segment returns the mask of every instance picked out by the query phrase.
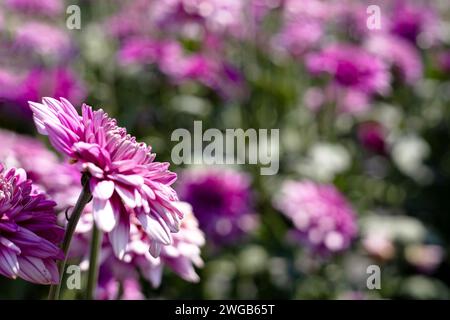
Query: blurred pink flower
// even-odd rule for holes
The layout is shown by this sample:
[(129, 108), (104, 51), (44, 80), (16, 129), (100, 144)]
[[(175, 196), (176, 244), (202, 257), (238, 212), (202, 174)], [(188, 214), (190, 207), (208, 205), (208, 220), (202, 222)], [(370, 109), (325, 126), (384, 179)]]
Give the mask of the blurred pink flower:
[(388, 92), (390, 88), (390, 75), (386, 65), (381, 59), (361, 48), (356, 46), (341, 44), (328, 46), (320, 52), (309, 54), (306, 58), (306, 65), (310, 73), (314, 75), (319, 75), (323, 73), (330, 75), (336, 84), (339, 86), (362, 92), (370, 95), (375, 93), (384, 94)]
[(209, 240), (218, 245), (235, 241), (244, 234), (253, 230), (257, 223), (256, 218), (252, 211), (252, 199), (250, 187), (250, 178), (247, 174), (237, 171), (229, 169), (194, 169), (183, 172), (177, 189), (182, 200), (191, 204), (196, 215), (199, 220), (201, 229), (206, 233)]
[(419, 41), (419, 36), (422, 37), (422, 41), (426, 40), (427, 45), (433, 44), (439, 36), (438, 33), (439, 18), (433, 8), (432, 2), (424, 1), (419, 1), (397, 0), (393, 6), (389, 20), (390, 24), (390, 31), (395, 34), (415, 44)]
[(36, 68), (32, 69), (27, 73), (22, 85), (21, 96), (17, 99), (23, 104), (28, 104), (28, 101), (36, 101), (41, 99), (46, 96), (66, 97), (75, 103), (79, 103), (86, 97), (86, 89), (83, 83), (71, 69), (63, 67), (52, 69), (48, 69)]
[(275, 198), (274, 203), (275, 207), (292, 220), (296, 229), (295, 234), (298, 238), (315, 252), (323, 254), (328, 254), (338, 252), (347, 249), (357, 234), (356, 214), (342, 194), (332, 185), (315, 183), (310, 181), (296, 182), (298, 181), (287, 181), (282, 185), (280, 193)]
[(176, 174), (168, 171), (169, 163), (154, 162), (155, 156), (146, 144), (137, 142), (135, 138), (126, 133), (126, 129), (117, 126), (116, 120), (110, 118), (103, 110), (93, 111), (91, 107), (83, 104), (81, 117), (70, 102), (63, 98), (59, 101), (51, 98), (44, 98), (42, 104), (30, 102), (36, 126), (41, 134), (48, 135), (51, 143), (60, 153), (67, 156), (77, 163), (82, 171), (90, 175), (90, 188), (93, 198), (93, 216), (98, 227), (108, 233), (115, 254), (120, 258), (124, 256), (130, 233), (130, 216), (134, 215), (148, 235), (154, 242), (150, 252), (157, 257), (162, 245), (172, 244), (171, 234), (178, 231), (182, 214), (175, 204), (178, 199), (176, 193), (170, 186), (176, 179)]
[(301, 2), (294, 0), (284, 0), (281, 7), (283, 16), (281, 29), (272, 42), (276, 50), (281, 50), (286, 51), (295, 56), (302, 56), (309, 51), (317, 46), (324, 35), (324, 27), (326, 18), (330, 16), (331, 12), (320, 0), (306, 0)]
[(18, 49), (27, 53), (27, 54), (32, 56), (33, 54), (45, 57), (50, 57), (56, 60), (61, 60), (68, 56), (71, 52), (73, 48), (70, 38), (66, 32), (56, 26), (42, 22), (32, 21), (19, 26), (15, 32), (14, 39), (14, 46)]
[(64, 1), (60, 0), (5, 0), (5, 5), (8, 9), (20, 12), (27, 13), (35, 15), (54, 16), (59, 14), (63, 12)]
[(62, 239), (64, 230), (56, 224), (56, 216), (54, 212), (55, 203), (47, 199), (45, 195), (35, 190), (32, 184), (31, 180), (27, 180), (26, 172), (22, 169), (11, 168), (7, 170), (0, 163), (0, 274), (14, 279), (18, 276), (30, 282), (41, 284), (54, 284), (59, 282), (59, 278), (56, 261), (63, 258), (63, 254), (58, 245)]
[(13, 101), (17, 98), (21, 83), (22, 78), (14, 72), (7, 69), (0, 69), (0, 103), (5, 102), (9, 102)]
[(298, 57), (306, 53), (318, 45), (324, 34), (322, 23), (314, 20), (308, 21), (309, 20), (298, 22), (293, 22), (286, 24), (278, 35), (274, 38), (273, 43), (275, 49), (280, 49), (285, 50), (294, 56)]
[(368, 38), (366, 46), (368, 50), (377, 55), (398, 70), (401, 78), (408, 84), (413, 84), (422, 78), (423, 74), (423, 68), (421, 56), (417, 48), (402, 38), (390, 35), (380, 34)]

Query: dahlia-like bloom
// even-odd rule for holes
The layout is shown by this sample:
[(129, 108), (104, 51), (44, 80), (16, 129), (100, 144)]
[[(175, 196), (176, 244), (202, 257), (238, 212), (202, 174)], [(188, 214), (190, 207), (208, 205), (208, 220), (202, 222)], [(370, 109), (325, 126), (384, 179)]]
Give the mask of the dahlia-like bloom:
[(177, 195), (170, 186), (176, 179), (176, 175), (168, 170), (169, 164), (154, 162), (155, 156), (145, 143), (138, 143), (135, 138), (126, 133), (126, 129), (117, 126), (116, 120), (111, 118), (102, 110), (93, 111), (90, 106), (83, 104), (81, 117), (69, 101), (63, 98), (59, 101), (52, 98), (44, 98), (42, 103), (29, 102), (37, 128), (40, 133), (48, 136), (53, 147), (79, 165), (81, 171), (90, 176), (89, 184), (93, 199), (93, 214), (97, 227), (108, 233), (115, 254), (120, 258), (124, 256), (130, 233), (130, 219), (133, 215), (154, 242), (150, 249), (154, 256), (158, 255), (162, 245), (172, 244), (171, 233), (178, 232), (182, 212), (176, 207)]
[(53, 284), (59, 282), (59, 278), (56, 261), (63, 258), (63, 254), (58, 245), (63, 236), (64, 230), (56, 224), (56, 216), (54, 210), (55, 203), (39, 192), (34, 189), (31, 180), (27, 180), (26, 172), (22, 169), (11, 168), (7, 170), (0, 163), (0, 274), (13, 279), (20, 277), (31, 282), (41, 284)]
[(45, 191), (57, 204), (56, 209), (63, 210), (74, 205), (81, 190), (79, 185), (81, 178), (80, 173), (72, 166), (67, 163), (61, 162), (42, 142), (35, 138), (0, 129), (0, 162), (5, 163), (7, 167), (19, 167), (24, 169), (27, 173), (28, 177), (39, 190)]
[(62, 0), (5, 0), (5, 5), (8, 9), (20, 12), (34, 14), (38, 14), (48, 16), (54, 16), (60, 14), (62, 11), (64, 3)]
[(308, 55), (306, 59), (306, 65), (310, 73), (317, 75), (324, 73), (330, 75), (336, 84), (342, 87), (362, 92), (370, 95), (375, 93), (384, 94), (388, 92), (390, 88), (390, 76), (386, 64), (378, 57), (359, 47), (348, 45), (338, 44), (340, 45), (332, 45), (322, 50), (321, 52)]
[(291, 219), (296, 229), (294, 233), (300, 241), (306, 244), (312, 250), (317, 253), (326, 255), (344, 250), (348, 248), (355, 237), (357, 233), (356, 215), (350, 205), (344, 197), (333, 185), (321, 184), (309, 181), (286, 181), (282, 186), (280, 193), (275, 198), (274, 205), (284, 214)]
[(380, 57), (390, 65), (397, 69), (402, 80), (409, 84), (414, 84), (423, 77), (423, 67), (421, 57), (416, 47), (402, 38), (395, 36), (383, 34), (370, 37), (366, 43), (368, 50)]
[(203, 169), (195, 170), (189, 170), (184, 172), (177, 190), (182, 200), (191, 204), (200, 224), (201, 229), (205, 232), (208, 238), (217, 244), (221, 244), (235, 240), (245, 233), (252, 230), (255, 227), (256, 219), (252, 212), (251, 200), (250, 179), (246, 174), (230, 169)]
[(381, 124), (377, 122), (367, 122), (359, 125), (357, 134), (360, 142), (364, 147), (376, 153), (381, 154), (385, 154), (387, 150), (386, 147), (386, 135), (385, 130)]
[[(185, 217), (180, 224), (180, 232), (173, 234), (173, 244), (161, 247), (160, 256), (156, 258), (149, 254), (149, 248), (154, 245), (154, 241), (147, 234), (135, 216), (131, 217), (130, 241), (127, 246), (123, 259), (119, 260), (113, 253), (111, 239), (105, 238), (102, 245), (100, 274), (97, 298), (102, 299), (114, 299), (118, 297), (119, 284), (129, 284), (129, 292), (120, 297), (124, 299), (140, 296), (139, 277), (138, 269), (143, 277), (149, 281), (153, 287), (158, 287), (161, 283), (164, 266), (168, 267), (186, 281), (198, 283), (199, 279), (194, 267), (203, 267), (203, 261), (200, 255), (200, 248), (205, 244), (205, 238), (203, 233), (199, 228), (197, 220), (192, 212), (192, 208), (188, 203), (180, 202), (176, 204)], [(89, 263), (88, 250), (90, 231), (92, 227), (92, 216), (88, 213), (84, 213), (76, 230), (76, 235), (69, 255), (74, 258), (82, 258), (81, 269), (87, 269)]]

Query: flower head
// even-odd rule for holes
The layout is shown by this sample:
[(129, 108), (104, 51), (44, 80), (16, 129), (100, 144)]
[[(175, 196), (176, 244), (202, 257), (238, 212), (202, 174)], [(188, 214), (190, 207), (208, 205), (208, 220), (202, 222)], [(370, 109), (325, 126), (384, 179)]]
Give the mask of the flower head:
[(439, 19), (431, 4), (421, 1), (411, 1), (399, 0), (401, 1), (396, 1), (391, 14), (390, 21), (391, 21), (390, 30), (392, 33), (404, 38), (409, 41), (415, 44), (418, 40), (419, 36), (431, 44), (436, 40), (438, 31)]
[(135, 138), (126, 133), (126, 129), (117, 126), (116, 120), (111, 118), (102, 110), (93, 111), (91, 107), (83, 104), (81, 117), (70, 102), (63, 98), (59, 101), (51, 98), (44, 98), (42, 104), (30, 102), (38, 132), (48, 136), (51, 143), (58, 151), (70, 158), (80, 166), (80, 170), (90, 175), (90, 188), (93, 198), (93, 217), (98, 227), (108, 233), (115, 253), (119, 258), (123, 258), (130, 234), (130, 218), (134, 215), (150, 238), (154, 240), (154, 246), (150, 247), (153, 255), (158, 255), (162, 245), (167, 245), (172, 242), (171, 233), (178, 231), (182, 214), (175, 204), (178, 199), (176, 193), (170, 186), (176, 179), (176, 174), (168, 171), (169, 163), (154, 162), (155, 154), (151, 154), (151, 148), (144, 143), (137, 142)]
[(384, 62), (376, 56), (356, 46), (344, 45), (333, 45), (326, 48), (321, 52), (312, 54), (307, 57), (306, 63), (309, 71), (313, 74), (327, 73), (331, 76), (336, 84), (342, 87), (370, 94), (378, 93), (382, 94), (387, 92), (389, 88), (390, 75)]
[(191, 204), (195, 213), (199, 220), (200, 226), (206, 233), (209, 238), (217, 243), (222, 243), (234, 240), (242, 234), (254, 227), (255, 221), (251, 206), (250, 178), (247, 175), (233, 170), (207, 169), (209, 170), (192, 170), (184, 172), (178, 189), (181, 199)]
[(63, 254), (58, 245), (62, 238), (64, 230), (56, 224), (56, 216), (54, 210), (55, 203), (47, 199), (45, 195), (36, 191), (30, 179), (29, 181), (24, 170), (12, 168), (5, 170), (4, 166), (0, 163), (0, 274), (10, 278), (20, 277), (31, 282), (41, 284), (50, 284), (57, 283), (59, 279), (56, 260), (63, 258)]
[(341, 251), (347, 249), (357, 233), (357, 227), (355, 219), (355, 214), (350, 205), (340, 192), (333, 185), (319, 184), (308, 181), (304, 182), (288, 181), (283, 184), (281, 191), (275, 199), (275, 206), (283, 213), (292, 220), (296, 228), (296, 234), (300, 240), (305, 243), (313, 250), (318, 253), (327, 254)]

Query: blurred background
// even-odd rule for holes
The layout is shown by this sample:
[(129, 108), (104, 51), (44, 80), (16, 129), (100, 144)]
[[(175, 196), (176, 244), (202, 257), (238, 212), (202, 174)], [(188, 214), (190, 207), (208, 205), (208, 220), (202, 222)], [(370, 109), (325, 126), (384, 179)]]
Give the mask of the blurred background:
[[(170, 265), (165, 267), (161, 284), (155, 288), (139, 273), (133, 274), (135, 295), (127, 295), (126, 276), (115, 279), (121, 289), (100, 298), (301, 299), (448, 299), (450, 294), (450, 199), (450, 25), (450, 3), (445, 0), (354, 1), (288, 0), (72, 0), (0, 0), (0, 161), (27, 169), (29, 177), (56, 199), (60, 211), (75, 200), (81, 185), (70, 173), (71, 167), (53, 153), (46, 139), (36, 133), (27, 101), (39, 101), (44, 97), (65, 97), (78, 107), (84, 102), (96, 108), (102, 108), (140, 140), (151, 145), (157, 160), (171, 162), (172, 132), (180, 127), (192, 131), (194, 120), (201, 120), (206, 128), (280, 129), (280, 171), (274, 176), (260, 176), (260, 165), (194, 167), (172, 164), (170, 168), (180, 176), (175, 185), (181, 199), (190, 203), (206, 238), (196, 272), (200, 279), (184, 279)], [(41, 299), (47, 296), (48, 287), (0, 277), (0, 299)], [(381, 271), (380, 289), (370, 290), (367, 285), (367, 266), (378, 265)], [(66, 290), (64, 298), (79, 298), (79, 292)], [(55, 166), (65, 166), (60, 178), (55, 176)]]

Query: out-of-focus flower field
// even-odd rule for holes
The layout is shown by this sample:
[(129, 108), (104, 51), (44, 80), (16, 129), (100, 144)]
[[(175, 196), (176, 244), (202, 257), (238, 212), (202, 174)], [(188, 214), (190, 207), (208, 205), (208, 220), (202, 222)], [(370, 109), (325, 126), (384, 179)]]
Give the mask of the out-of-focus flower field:
[[(44, 269), (54, 274), (46, 259), (60, 259), (54, 247), (81, 190), (81, 175), (74, 161), (64, 155), (51, 137), (62, 133), (52, 127), (46, 129), (50, 139), (38, 133), (40, 105), (31, 110), (28, 101), (40, 103), (43, 97), (52, 97), (41, 106), (56, 105), (62, 96), (80, 111), (84, 102), (96, 110), (102, 108), (134, 137), (150, 146), (158, 162), (168, 162), (178, 178), (172, 185), (181, 201), (175, 208), (185, 214), (178, 232), (170, 235), (172, 221), (159, 223), (133, 212), (130, 217), (96, 217), (107, 187), (91, 180), (94, 202), (87, 206), (76, 229), (67, 263), (82, 268), (81, 289), (62, 286), (62, 299), (83, 299), (89, 261), (89, 245), (93, 220), (106, 232), (101, 243), (96, 299), (272, 299), (449, 299), (450, 295), (450, 4), (449, 0), (360, 0), (100, 0), (0, 0), (0, 190), (0, 299), (46, 299), (49, 286), (41, 285), (48, 275), (35, 275)], [(245, 164), (215, 165), (174, 164), (172, 133), (179, 128), (194, 131), (194, 121), (202, 121), (203, 129), (279, 129), (279, 141), (271, 151), (279, 156), (279, 170), (273, 175), (261, 175), (261, 165)], [(11, 194), (23, 182), (22, 197), (35, 198), (21, 171), (7, 172), (10, 167), (25, 169), (35, 188), (56, 202), (57, 222), (53, 236), (42, 235), (41, 224), (24, 223), (9, 204), (15, 199)], [(166, 208), (164, 195), (174, 176), (153, 174), (165, 187), (143, 189), (151, 199), (160, 199), (155, 208)], [(115, 189), (128, 213), (144, 201), (127, 188)], [(127, 186), (140, 184), (137, 176), (114, 178)], [(373, 267), (380, 270), (380, 282), (371, 288)], [(99, 167), (82, 167), (93, 174)], [(22, 201), (23, 213), (31, 209)]]

